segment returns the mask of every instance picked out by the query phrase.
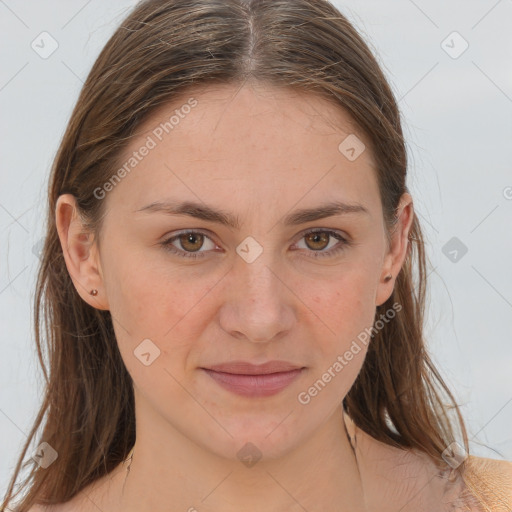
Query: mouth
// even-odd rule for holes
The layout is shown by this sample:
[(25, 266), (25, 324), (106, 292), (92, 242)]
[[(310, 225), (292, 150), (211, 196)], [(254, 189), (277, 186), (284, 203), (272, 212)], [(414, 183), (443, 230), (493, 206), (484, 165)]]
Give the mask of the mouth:
[(290, 364), (277, 361), (273, 361), (262, 365), (253, 365), (249, 363), (241, 362), (236, 362), (213, 366), (209, 368), (200, 368), (219, 385), (223, 388), (236, 394), (248, 397), (262, 397), (274, 395), (278, 393), (287, 387), (296, 379), (300, 376), (305, 368)]

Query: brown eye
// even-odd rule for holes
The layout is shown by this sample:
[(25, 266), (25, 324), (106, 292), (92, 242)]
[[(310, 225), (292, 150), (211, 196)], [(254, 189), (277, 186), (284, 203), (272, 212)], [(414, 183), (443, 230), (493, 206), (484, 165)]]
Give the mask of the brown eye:
[(187, 251), (195, 251), (200, 250), (204, 242), (204, 236), (200, 233), (186, 233), (178, 236), (182, 248)]
[(206, 252), (210, 252), (215, 249), (215, 244), (211, 238), (207, 235), (197, 231), (185, 231), (174, 236), (160, 243), (163, 248), (173, 254), (178, 256), (187, 257), (195, 259), (204, 257)]
[(335, 231), (327, 229), (316, 229), (303, 233), (299, 244), (304, 244), (304, 247), (297, 246), (301, 249), (305, 249), (309, 256), (316, 258), (323, 257), (332, 257), (341, 254), (341, 252), (352, 245), (351, 241)]
[[(197, 259), (205, 256), (210, 252), (215, 251), (216, 245), (211, 238), (207, 235), (197, 231), (187, 231), (178, 234), (160, 243), (164, 249), (175, 255)], [(301, 240), (306, 245), (301, 249), (306, 249), (310, 256), (315, 258), (322, 257), (332, 257), (340, 253), (346, 248), (352, 245), (350, 241), (335, 231), (318, 229), (304, 233)], [(209, 249), (207, 243), (211, 244)]]
[(304, 237), (309, 248), (315, 250), (323, 250), (328, 246), (331, 235), (325, 232), (311, 232)]

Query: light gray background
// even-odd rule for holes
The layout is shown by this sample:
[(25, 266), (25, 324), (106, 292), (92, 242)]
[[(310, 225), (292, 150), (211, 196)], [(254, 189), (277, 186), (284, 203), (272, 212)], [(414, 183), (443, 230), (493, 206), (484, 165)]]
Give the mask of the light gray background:
[[(473, 453), (484, 457), (512, 459), (512, 119), (512, 0), (427, 0), (361, 1), (352, 0), (335, 3), (362, 32), (381, 62), (400, 103), (410, 155), (409, 185), (428, 240), (427, 250), (434, 270), (430, 273), (431, 288), (426, 333), (433, 356), (460, 403), (468, 423)], [(4, 493), (18, 453), (35, 416), (42, 393), (42, 378), (38, 370), (31, 321), (37, 259), (33, 249), (41, 238), (49, 169), (83, 81), (101, 48), (135, 2), (130, 0), (48, 1), (0, 0), (0, 112), (1, 169), (0, 174), (0, 349), (0, 492)], [(59, 45), (53, 54), (44, 60), (30, 46), (43, 30), (49, 32)], [(455, 263), (449, 241), (456, 236), (468, 249)], [(462, 55), (453, 58), (463, 47), (463, 40), (450, 36), (442, 49), (441, 43), (456, 30), (470, 45)]]

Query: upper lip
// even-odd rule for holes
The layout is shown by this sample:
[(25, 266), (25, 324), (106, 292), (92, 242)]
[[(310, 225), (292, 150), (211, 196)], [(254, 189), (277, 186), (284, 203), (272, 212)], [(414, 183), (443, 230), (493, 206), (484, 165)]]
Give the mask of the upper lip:
[(210, 366), (211, 367), (203, 368), (219, 372), (246, 375), (259, 375), (289, 371), (303, 368), (302, 367), (285, 361), (276, 361), (269, 361), (259, 365), (255, 365), (251, 363), (243, 361), (233, 361)]

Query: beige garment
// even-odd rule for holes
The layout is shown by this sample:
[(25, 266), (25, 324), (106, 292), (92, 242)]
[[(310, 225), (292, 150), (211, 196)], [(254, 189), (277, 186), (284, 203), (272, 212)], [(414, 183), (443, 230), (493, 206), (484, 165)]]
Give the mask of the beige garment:
[(466, 485), (467, 493), (478, 503), (482, 511), (489, 512), (512, 512), (512, 462), (478, 457), (470, 456), (466, 463), (466, 468), (463, 478)]

